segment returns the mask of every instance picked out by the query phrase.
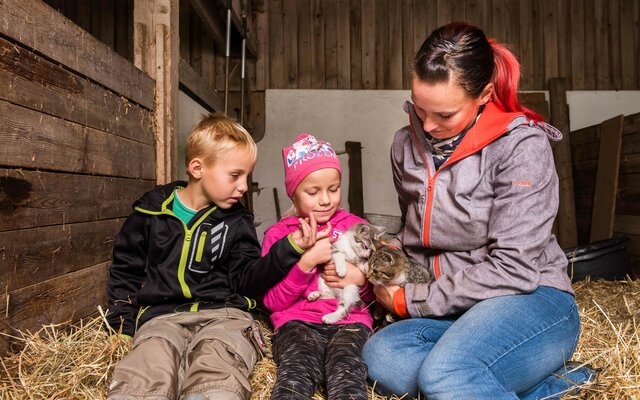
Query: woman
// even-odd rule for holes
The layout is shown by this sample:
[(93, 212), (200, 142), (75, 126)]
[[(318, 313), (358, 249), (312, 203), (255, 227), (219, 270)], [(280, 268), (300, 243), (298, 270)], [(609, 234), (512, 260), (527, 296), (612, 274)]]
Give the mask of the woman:
[(487, 39), (481, 29), (459, 22), (440, 27), (427, 38), (416, 55), (413, 66), (412, 101), (404, 104), (411, 124), (396, 133), (391, 150), (393, 174), (404, 224), (397, 243), (412, 257), (431, 271), (437, 278), (432, 284), (408, 284), (405, 288), (379, 286), (374, 289), (379, 302), (405, 319), (380, 330), (365, 345), (363, 356), (376, 389), (385, 394), (424, 393), (428, 399), (536, 399), (560, 393), (593, 377), (593, 369), (567, 364), (577, 345), (580, 327), (579, 315), (566, 269), (567, 260), (551, 231), (558, 206), (558, 182), (549, 140), (560, 140), (560, 132), (543, 122), (538, 114), (521, 106), (516, 98), (520, 66), (511, 52), (503, 46)]

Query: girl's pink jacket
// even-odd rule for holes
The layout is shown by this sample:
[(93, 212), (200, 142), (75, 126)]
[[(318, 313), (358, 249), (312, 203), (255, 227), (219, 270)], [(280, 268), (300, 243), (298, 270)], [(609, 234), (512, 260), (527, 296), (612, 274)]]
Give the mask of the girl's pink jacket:
[[(296, 263), (286, 277), (267, 292), (263, 299), (266, 307), (272, 312), (271, 319), (275, 331), (287, 321), (296, 320), (322, 324), (322, 315), (334, 312), (337, 306), (338, 299), (319, 299), (315, 301), (308, 301), (307, 296), (313, 291), (318, 290), (318, 274), (322, 271), (316, 268), (309, 272), (303, 272)], [(366, 306), (375, 299), (371, 285), (368, 281), (359, 292), (364, 304), (355, 307), (346, 318), (336, 324), (360, 323), (372, 329), (372, 318)], [(278, 240), (299, 228), (298, 217), (285, 217), (265, 231), (262, 247), (262, 254), (267, 254), (271, 246)], [(366, 223), (366, 221), (343, 210), (338, 210), (330, 220), (332, 228), (329, 236), (332, 242), (355, 223)], [(325, 225), (319, 225), (318, 230), (324, 229)]]

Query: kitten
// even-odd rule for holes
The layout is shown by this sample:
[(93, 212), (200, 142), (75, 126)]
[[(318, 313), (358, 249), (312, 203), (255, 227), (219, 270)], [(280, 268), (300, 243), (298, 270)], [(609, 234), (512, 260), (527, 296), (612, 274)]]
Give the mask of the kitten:
[(406, 283), (431, 283), (434, 279), (428, 269), (411, 259), (401, 250), (388, 246), (382, 246), (374, 251), (370, 256), (368, 262), (369, 267), (367, 277), (372, 284), (405, 286)]
[[(407, 256), (403, 251), (390, 246), (383, 246), (377, 248), (369, 257), (367, 279), (372, 283), (376, 285), (397, 285), (403, 287), (408, 283), (429, 283), (434, 280), (428, 269), (419, 264)], [(379, 304), (376, 308), (374, 305), (373, 314), (374, 320), (379, 321), (382, 327), (397, 321), (396, 317), (381, 306)]]
[[(385, 232), (386, 228), (359, 223), (354, 225), (341, 235), (332, 245), (332, 259), (336, 267), (336, 272), (339, 277), (345, 277), (347, 270), (346, 261), (358, 267), (366, 275), (368, 271), (367, 260), (374, 249), (375, 244)], [(311, 292), (306, 298), (310, 301), (314, 301), (320, 298), (336, 298), (340, 300), (336, 311), (323, 316), (322, 321), (326, 324), (334, 323), (346, 317), (354, 306), (361, 302), (359, 294), (360, 288), (354, 284), (347, 285), (342, 289), (328, 287), (323, 279), (318, 277), (318, 291)]]

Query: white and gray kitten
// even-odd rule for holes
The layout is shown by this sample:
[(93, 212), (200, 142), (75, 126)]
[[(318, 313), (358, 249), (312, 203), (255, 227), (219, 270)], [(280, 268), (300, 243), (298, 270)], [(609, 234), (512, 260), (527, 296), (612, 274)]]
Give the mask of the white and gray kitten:
[[(368, 270), (367, 260), (374, 250), (375, 245), (384, 232), (386, 228), (362, 223), (358, 223), (349, 228), (332, 245), (332, 259), (336, 267), (336, 272), (339, 277), (345, 277), (347, 270), (346, 261), (358, 267), (366, 276)], [(318, 283), (318, 291), (311, 292), (307, 297), (309, 301), (314, 301), (320, 298), (336, 298), (340, 300), (337, 308), (334, 312), (324, 315), (322, 319), (324, 323), (329, 324), (334, 323), (346, 317), (353, 307), (361, 302), (359, 292), (360, 288), (354, 284), (349, 284), (342, 289), (328, 287), (323, 279), (319, 276)]]

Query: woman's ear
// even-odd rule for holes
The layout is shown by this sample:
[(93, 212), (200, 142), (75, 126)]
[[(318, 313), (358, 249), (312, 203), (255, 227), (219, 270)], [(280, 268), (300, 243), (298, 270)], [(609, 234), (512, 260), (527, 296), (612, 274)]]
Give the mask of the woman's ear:
[(492, 82), (489, 82), (485, 87), (479, 97), (479, 102), (482, 106), (482, 104), (487, 104), (491, 99), (492, 94), (493, 92), (494, 86)]
[(203, 161), (201, 158), (197, 157), (195, 158), (194, 158), (188, 163), (187, 168), (189, 172), (189, 175), (196, 179), (200, 179), (202, 175)]

